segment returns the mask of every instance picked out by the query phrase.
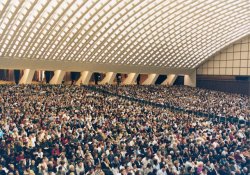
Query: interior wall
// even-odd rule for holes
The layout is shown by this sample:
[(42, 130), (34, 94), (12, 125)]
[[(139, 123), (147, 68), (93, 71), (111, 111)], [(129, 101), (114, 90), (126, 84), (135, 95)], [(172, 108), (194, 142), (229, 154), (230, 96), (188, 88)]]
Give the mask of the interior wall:
[(197, 74), (200, 75), (241, 75), (243, 76), (250, 75), (250, 35), (246, 37), (245, 37), (226, 48), (217, 54), (213, 56), (206, 62), (201, 65), (197, 70)]

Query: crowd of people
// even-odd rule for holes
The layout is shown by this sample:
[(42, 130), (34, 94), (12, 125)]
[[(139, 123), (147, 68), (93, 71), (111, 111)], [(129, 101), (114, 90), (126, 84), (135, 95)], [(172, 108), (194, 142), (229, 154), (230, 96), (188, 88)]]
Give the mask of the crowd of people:
[[(250, 156), (249, 149), (250, 129), (244, 125), (236, 125), (229, 123), (223, 123), (212, 122), (207, 118), (198, 117), (192, 114), (173, 112), (169, 110), (141, 104), (113, 96), (92, 91), (83, 86), (51, 85), (0, 85), (0, 175), (100, 175), (210, 175), (248, 175), (250, 167)], [(157, 98), (157, 93), (152, 86), (148, 93), (156, 95), (142, 98)], [(140, 96), (144, 90), (136, 90), (133, 95)], [(124, 90), (119, 88), (120, 93), (129, 93), (126, 86)], [(243, 112), (245, 102), (240, 102)]]
[(167, 104), (187, 110), (189, 110), (211, 114), (214, 114), (218, 116), (229, 117), (236, 117), (240, 119), (249, 121), (250, 117), (250, 96), (237, 94), (228, 93), (197, 88), (186, 86), (174, 86), (154, 85), (150, 86), (140, 85), (129, 85), (125, 86), (107, 85), (102, 85), (101, 88), (105, 89), (113, 93), (118, 93), (118, 94), (132, 97), (162, 104)]

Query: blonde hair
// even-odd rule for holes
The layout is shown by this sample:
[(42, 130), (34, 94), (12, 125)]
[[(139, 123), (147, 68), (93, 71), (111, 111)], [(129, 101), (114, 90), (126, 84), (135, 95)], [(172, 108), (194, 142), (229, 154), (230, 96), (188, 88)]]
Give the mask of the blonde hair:
[[(74, 171), (75, 168), (74, 165), (69, 165), (69, 169), (70, 171)], [(71, 173), (70, 172), (70, 174), (71, 174)]]

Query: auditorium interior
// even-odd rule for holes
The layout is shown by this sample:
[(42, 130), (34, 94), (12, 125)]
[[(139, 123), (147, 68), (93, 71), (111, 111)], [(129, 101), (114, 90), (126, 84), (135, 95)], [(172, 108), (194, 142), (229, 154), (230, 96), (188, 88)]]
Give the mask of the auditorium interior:
[(250, 175), (250, 0), (0, 0), (0, 175)]

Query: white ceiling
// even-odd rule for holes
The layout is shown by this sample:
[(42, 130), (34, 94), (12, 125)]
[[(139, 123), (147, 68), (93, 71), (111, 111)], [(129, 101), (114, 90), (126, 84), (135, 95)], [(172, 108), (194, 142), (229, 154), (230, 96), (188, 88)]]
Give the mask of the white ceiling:
[(121, 69), (134, 72), (148, 72), (157, 73), (167, 70), (180, 72), (196, 68), (201, 63), (215, 53), (228, 45), (250, 33), (250, 0), (245, 0), (0, 0), (0, 58), (2, 62), (2, 67), (15, 68), (55, 69), (76, 70), (86, 69), (104, 71), (117, 71)]

